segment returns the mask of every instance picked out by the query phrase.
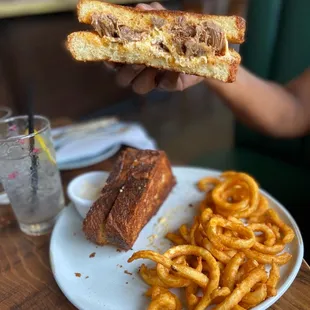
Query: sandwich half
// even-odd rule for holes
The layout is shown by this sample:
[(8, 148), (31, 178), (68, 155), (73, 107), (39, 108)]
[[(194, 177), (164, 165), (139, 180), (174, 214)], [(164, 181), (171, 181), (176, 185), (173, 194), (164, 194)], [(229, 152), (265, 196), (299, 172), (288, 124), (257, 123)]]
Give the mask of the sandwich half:
[(141, 64), (151, 67), (218, 79), (224, 82), (234, 82), (241, 59), (240, 55), (228, 46), (228, 42), (235, 43), (240, 43), (244, 42), (245, 22), (243, 18), (236, 16), (225, 16), (207, 15), (177, 11), (146, 11), (107, 3), (97, 0), (80, 0), (77, 6), (78, 19), (82, 23), (91, 25), (92, 30), (71, 33), (67, 39), (67, 47), (75, 59), (79, 61), (109, 61), (118, 63)]
[(104, 245), (108, 244), (116, 246), (120, 249), (129, 250), (134, 244), (142, 229), (157, 212), (165, 200), (176, 183), (169, 161), (164, 151), (146, 150), (139, 150), (128, 148), (121, 153), (116, 162), (98, 200), (94, 202), (83, 222), (83, 230), (86, 236), (90, 241), (99, 245)]

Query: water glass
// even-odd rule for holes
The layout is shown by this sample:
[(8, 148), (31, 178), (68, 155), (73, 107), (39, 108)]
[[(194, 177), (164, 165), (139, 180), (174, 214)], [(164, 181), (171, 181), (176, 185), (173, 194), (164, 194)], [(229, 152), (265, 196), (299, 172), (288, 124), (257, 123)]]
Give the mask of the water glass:
[[(0, 120), (3, 120), (9, 118), (12, 114), (12, 110), (8, 107), (4, 106), (0, 106)], [(7, 204), (9, 203), (8, 198), (3, 189), (3, 187), (1, 183), (0, 184), (0, 204)]]
[(12, 114), (12, 110), (8, 107), (4, 106), (0, 106), (0, 120), (3, 120), (10, 117)]
[(64, 206), (64, 198), (60, 175), (55, 158), (55, 153), (51, 137), (50, 126), (49, 122), (45, 117), (39, 116), (34, 116), (33, 123), (34, 132), (29, 134), (29, 125), (27, 116), (17, 116), (0, 121), (0, 180), (8, 197), (19, 224), (21, 230), (28, 235), (41, 235), (51, 231), (58, 215)]

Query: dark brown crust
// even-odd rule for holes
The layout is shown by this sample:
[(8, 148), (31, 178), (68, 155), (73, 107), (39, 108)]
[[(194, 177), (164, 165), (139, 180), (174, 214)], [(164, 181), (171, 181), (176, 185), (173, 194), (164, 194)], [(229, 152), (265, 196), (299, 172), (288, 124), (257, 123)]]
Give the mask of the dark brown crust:
[[(116, 8), (122, 8), (134, 13), (142, 13), (148, 15), (154, 15), (164, 18), (166, 18), (170, 16), (176, 17), (181, 16), (190, 16), (198, 19), (212, 17), (214, 15), (202, 14), (193, 12), (189, 12), (169, 10), (153, 10), (149, 11), (138, 9), (140, 8), (126, 7), (111, 3), (106, 3), (105, 1), (99, 0), (94, 0), (96, 1), (105, 3), (105, 5), (110, 6)], [(232, 17), (236, 19), (237, 28), (240, 30), (238, 37), (234, 38), (230, 41), (233, 43), (244, 43), (246, 21), (245, 23), (245, 21), (242, 17), (233, 15), (229, 17)], [(80, 0), (77, 5), (78, 16), (79, 14), (79, 10), (81, 5), (85, 2), (86, 3), (91, 1), (89, 0)], [(90, 20), (86, 23), (90, 24)], [(82, 22), (81, 19), (80, 22)]]
[(116, 163), (106, 185), (102, 191), (102, 195), (94, 204), (88, 213), (83, 223), (83, 230), (87, 238), (91, 241), (100, 245), (111, 244), (128, 251), (133, 245), (143, 227), (147, 224), (150, 219), (158, 210), (170, 192), (175, 183), (175, 179), (172, 173), (170, 164), (166, 155), (163, 151), (143, 150), (134, 150), (129, 148), (121, 154)]
[(243, 20), (243, 18), (239, 16), (235, 16), (236, 18), (236, 23), (237, 27), (240, 31), (239, 33), (239, 37), (235, 39), (237, 39), (237, 43), (243, 43), (245, 39), (245, 34), (246, 22), (244, 18)]
[(92, 206), (83, 222), (83, 230), (87, 238), (91, 241), (97, 243), (102, 243), (104, 236), (102, 236), (102, 232), (101, 228), (107, 217), (116, 199), (120, 189), (126, 181), (128, 171), (138, 152), (139, 151), (128, 147), (128, 149), (122, 152), (118, 158), (107, 180), (106, 187), (105, 185), (101, 192), (101, 195), (98, 199)]
[(229, 76), (227, 82), (227, 83), (231, 83), (235, 82), (237, 74), (238, 68), (239, 68), (239, 64), (235, 63), (230, 66)]
[(133, 245), (143, 227), (158, 210), (168, 195), (175, 184), (175, 180), (172, 174), (170, 165), (168, 159), (163, 151), (156, 151), (147, 150), (138, 152), (136, 165), (132, 165), (127, 181), (124, 185), (124, 189), (120, 192), (108, 217), (105, 226), (106, 238), (108, 242), (117, 246), (125, 250), (129, 250)]

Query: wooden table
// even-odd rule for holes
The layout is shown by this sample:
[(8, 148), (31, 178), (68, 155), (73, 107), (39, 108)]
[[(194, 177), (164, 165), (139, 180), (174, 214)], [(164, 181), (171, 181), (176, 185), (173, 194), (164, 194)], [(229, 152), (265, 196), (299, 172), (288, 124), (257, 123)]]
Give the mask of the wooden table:
[[(0, 306), (0, 310), (11, 309), (29, 309), (33, 310), (52, 309), (76, 309), (66, 298), (57, 286), (52, 274), (49, 261), (49, 247), (50, 235), (38, 237), (29, 237), (22, 233), (19, 229), (9, 206), (0, 206)], [(308, 291), (310, 287), (310, 269), (305, 260), (293, 284), (280, 300), (269, 309), (309, 310), (310, 306), (310, 295)], [(75, 176), (86, 171), (95, 170), (110, 170), (115, 157), (98, 165), (85, 169), (63, 172), (62, 177), (65, 188), (71, 179)]]

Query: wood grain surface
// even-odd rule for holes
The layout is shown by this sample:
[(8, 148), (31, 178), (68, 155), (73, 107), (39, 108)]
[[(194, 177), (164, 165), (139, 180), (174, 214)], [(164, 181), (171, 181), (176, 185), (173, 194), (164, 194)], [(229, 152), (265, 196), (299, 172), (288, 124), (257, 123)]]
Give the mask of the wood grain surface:
[[(49, 261), (49, 247), (50, 235), (38, 237), (31, 237), (27, 236), (20, 231), (11, 209), (10, 206), (0, 206), (0, 310), (11, 309), (76, 309), (66, 298), (57, 286), (52, 274)], [(306, 262), (304, 261), (296, 279), (289, 289), (271, 309), (277, 310), (281, 309), (300, 310), (308, 310), (310, 307), (310, 295), (308, 291), (310, 287), (310, 269)], [(106, 161), (88, 168), (78, 170), (66, 171), (62, 173), (62, 179), (65, 188), (72, 178), (86, 171), (103, 170), (110, 170), (115, 157)]]

